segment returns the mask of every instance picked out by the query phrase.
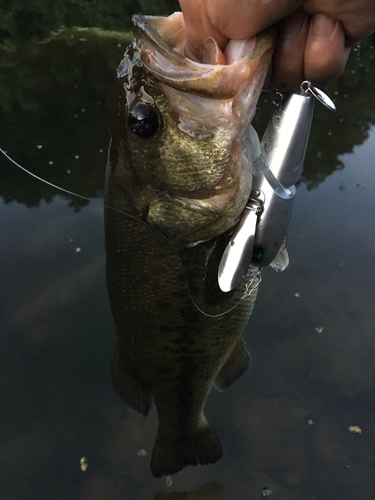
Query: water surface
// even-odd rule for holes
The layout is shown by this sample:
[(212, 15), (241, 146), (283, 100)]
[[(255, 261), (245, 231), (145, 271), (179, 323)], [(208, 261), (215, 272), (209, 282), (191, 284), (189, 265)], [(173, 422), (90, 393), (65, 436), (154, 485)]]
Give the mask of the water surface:
[[(2, 496), (6, 499), (151, 499), (250, 500), (267, 495), (276, 500), (371, 500), (375, 498), (375, 307), (375, 214), (374, 195), (375, 107), (373, 99), (375, 70), (370, 41), (354, 53), (348, 71), (327, 89), (339, 109), (335, 115), (317, 106), (303, 179), (299, 187), (289, 232), (288, 247), (291, 262), (284, 274), (265, 269), (255, 310), (244, 335), (252, 355), (252, 369), (224, 393), (212, 392), (207, 405), (207, 416), (221, 438), (225, 455), (217, 464), (186, 469), (173, 477), (172, 486), (151, 477), (149, 462), (157, 424), (155, 408), (146, 419), (127, 407), (113, 391), (109, 372), (115, 334), (106, 291), (102, 194), (113, 97), (114, 70), (126, 46), (127, 37), (113, 32), (65, 30), (45, 44), (31, 43), (11, 57), (1, 76), (1, 85), (8, 90), (1, 99), (0, 145), (18, 162), (36, 174), (93, 200), (88, 202), (75, 198), (33, 179), (0, 155), (0, 245), (1, 273), (0, 289), (1, 479)], [(270, 104), (262, 102), (256, 124), (264, 128), (263, 110)], [(83, 471), (80, 461), (84, 456), (89, 468)], [(357, 433), (348, 431), (350, 426), (358, 426)]]

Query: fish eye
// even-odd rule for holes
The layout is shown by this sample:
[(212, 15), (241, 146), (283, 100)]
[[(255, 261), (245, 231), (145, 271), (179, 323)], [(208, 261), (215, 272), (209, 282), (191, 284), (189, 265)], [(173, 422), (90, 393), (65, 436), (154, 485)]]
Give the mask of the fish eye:
[(131, 131), (142, 138), (148, 138), (154, 135), (157, 130), (159, 126), (158, 116), (154, 110), (146, 104), (139, 101), (132, 109), (130, 112), (129, 122)]

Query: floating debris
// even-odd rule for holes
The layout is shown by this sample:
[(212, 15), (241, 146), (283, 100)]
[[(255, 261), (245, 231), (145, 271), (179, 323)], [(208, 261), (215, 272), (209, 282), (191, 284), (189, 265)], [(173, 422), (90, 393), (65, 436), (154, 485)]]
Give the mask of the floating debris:
[(43, 147), (43, 145), (39, 144), (38, 146), (37, 144), (37, 149), (42, 149)]
[(262, 496), (264, 497), (268, 497), (272, 495), (272, 493), (273, 493), (271, 489), (267, 487), (266, 487), (264, 488), (263, 488), (262, 492)]
[(49, 161), (48, 163), (49, 165), (53, 165), (53, 161)]
[(75, 155), (75, 159), (79, 159), (79, 155)]
[(143, 448), (141, 448), (137, 453), (138, 457), (143, 457), (147, 455), (147, 451)]
[(315, 330), (317, 333), (322, 333), (324, 330), (323, 326), (319, 326), (321, 327), (316, 327)]
[(345, 183), (341, 183), (339, 186), (339, 190), (344, 191), (348, 190), (347, 189)]
[(86, 457), (82, 457), (80, 460), (80, 467), (83, 472), (86, 472), (88, 468), (88, 465)]
[(167, 487), (171, 487), (172, 485), (172, 477), (173, 476), (169, 475), (165, 477), (167, 478), (166, 479), (165, 482)]
[(80, 246), (79, 248), (78, 246), (75, 251), (77, 253), (79, 253), (81, 250)]
[(362, 430), (359, 426), (355, 425), (352, 425), (348, 427), (349, 432), (357, 434), (362, 434)]
[(311, 426), (315, 424), (314, 420), (313, 419), (309, 419), (307, 422), (308, 425)]
[(300, 293), (296, 293), (295, 292), (294, 297), (299, 298), (300, 297)]

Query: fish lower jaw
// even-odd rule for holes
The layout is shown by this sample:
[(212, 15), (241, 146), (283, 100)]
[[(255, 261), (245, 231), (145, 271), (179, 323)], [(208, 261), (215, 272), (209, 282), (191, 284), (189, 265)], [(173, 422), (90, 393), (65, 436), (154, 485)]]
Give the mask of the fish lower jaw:
[[(206, 210), (209, 215), (211, 215), (211, 219), (207, 218), (207, 223), (201, 223), (192, 228), (191, 232), (183, 234), (181, 237), (176, 238), (173, 243), (177, 243), (181, 247), (192, 247), (204, 242), (214, 239), (233, 227), (238, 220), (244, 208), (246, 201), (239, 207), (229, 209), (224, 207), (212, 205), (207, 205)], [(202, 209), (204, 208), (204, 204), (202, 202)]]
[(243, 210), (248, 200), (251, 189), (251, 181), (250, 168), (247, 164), (240, 174), (230, 175), (220, 181), (220, 185), (213, 189), (209, 197), (202, 198), (194, 197), (194, 192), (189, 193), (187, 196), (171, 194), (171, 197), (180, 203), (186, 206), (190, 206), (195, 211), (209, 212), (215, 214), (217, 218), (229, 220), (236, 220)]
[(181, 247), (190, 247), (217, 237), (232, 227), (237, 221), (247, 202), (252, 184), (241, 182), (234, 183), (223, 192), (204, 199), (192, 199), (193, 194), (189, 193), (189, 197), (178, 196), (166, 193), (150, 201), (148, 206), (147, 223), (154, 229), (159, 232), (171, 243)]
[(202, 200), (202, 206), (206, 206), (210, 208), (210, 210), (216, 213), (220, 218), (228, 220), (236, 220), (243, 210), (248, 199), (249, 195), (248, 193), (231, 192), (224, 194), (216, 195), (208, 200)]

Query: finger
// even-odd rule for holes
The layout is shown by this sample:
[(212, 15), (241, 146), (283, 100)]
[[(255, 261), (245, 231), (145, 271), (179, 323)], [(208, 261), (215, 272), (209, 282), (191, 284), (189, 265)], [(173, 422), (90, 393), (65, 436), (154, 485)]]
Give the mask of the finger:
[(180, 0), (180, 6), (183, 13), (185, 23), (187, 39), (185, 47), (185, 55), (193, 60), (202, 61), (203, 59), (203, 51), (207, 38), (213, 38), (222, 50), (228, 42), (228, 38), (214, 28), (211, 23), (207, 10), (207, 2), (200, 0)]
[(324, 14), (340, 21), (341, 21), (346, 37), (354, 39), (360, 39), (372, 33), (375, 28), (375, 13), (374, 2), (370, 0), (304, 0), (303, 7), (310, 15), (319, 14)]
[(269, 26), (275, 23), (284, 17), (296, 11), (303, 2), (302, 0), (232, 0), (229, 7), (229, 0), (216, 0), (214, 1), (206, 1), (207, 13), (213, 28), (224, 35), (229, 39), (240, 39), (255, 35)]
[(322, 14), (312, 16), (307, 37), (304, 56), (305, 62), (304, 71), (306, 79), (310, 80), (313, 84), (320, 85), (324, 84), (331, 78), (340, 75), (343, 71), (351, 49), (345, 45), (345, 34), (341, 22)]
[(184, 17), (186, 28), (187, 40), (184, 53), (189, 57), (201, 61), (203, 56), (202, 51), (207, 38), (212, 37), (221, 49), (224, 49), (229, 39), (240, 39), (252, 36), (278, 21), (285, 16), (295, 11), (304, 0), (230, 0), (230, 10), (228, 10), (228, 0), (180, 0), (180, 4)]
[(309, 23), (309, 16), (304, 12), (299, 10), (286, 18), (281, 22), (275, 48), (272, 65), (272, 74), (270, 86), (275, 87), (282, 91), (289, 91), (294, 90), (299, 87), (304, 78), (304, 61), (305, 45), (308, 33)]

